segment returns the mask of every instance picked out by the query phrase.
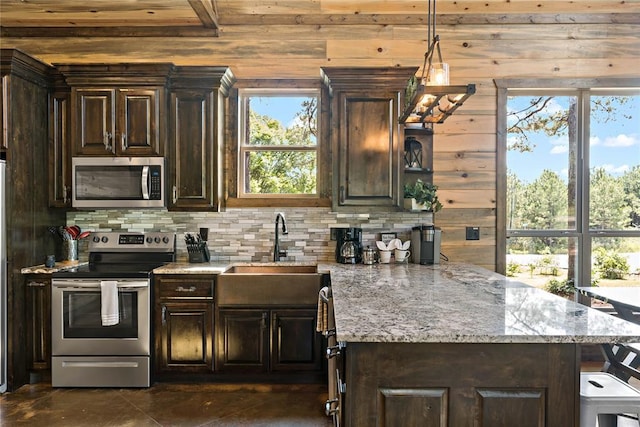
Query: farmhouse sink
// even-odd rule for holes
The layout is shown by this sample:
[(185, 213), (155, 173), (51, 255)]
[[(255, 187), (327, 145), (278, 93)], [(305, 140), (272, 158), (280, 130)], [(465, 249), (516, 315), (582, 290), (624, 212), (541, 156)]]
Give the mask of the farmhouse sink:
[(317, 266), (310, 265), (263, 264), (265, 265), (235, 265), (217, 277), (216, 298), (219, 306), (263, 306), (267, 305), (286, 306), (312, 305), (317, 303), (318, 293), (322, 285), (322, 279), (323, 275), (317, 272)]

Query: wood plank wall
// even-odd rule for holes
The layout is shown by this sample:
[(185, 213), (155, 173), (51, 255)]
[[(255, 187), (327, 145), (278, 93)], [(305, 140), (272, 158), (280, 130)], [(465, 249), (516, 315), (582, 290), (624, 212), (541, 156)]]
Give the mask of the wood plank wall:
[[(496, 91), (493, 78), (555, 78), (638, 77), (640, 72), (640, 0), (531, 1), (527, 0), (439, 0), (438, 5), (438, 27), (444, 59), (450, 64), (452, 84), (476, 83), (478, 92), (448, 121), (434, 128), (434, 182), (439, 186), (444, 209), (436, 215), (436, 223), (445, 233), (443, 249), (452, 259), (471, 262), (494, 270), (496, 263)], [(3, 37), (2, 47), (17, 47), (48, 63), (94, 62), (172, 62), (178, 65), (229, 65), (238, 79), (279, 78), (318, 78), (321, 66), (379, 67), (384, 66), (421, 66), (426, 47), (426, 1), (295, 0), (218, 0), (220, 30), (218, 37), (123, 37), (56, 37), (50, 33), (45, 37)], [(481, 226), (480, 241), (465, 241), (464, 229), (466, 225)]]

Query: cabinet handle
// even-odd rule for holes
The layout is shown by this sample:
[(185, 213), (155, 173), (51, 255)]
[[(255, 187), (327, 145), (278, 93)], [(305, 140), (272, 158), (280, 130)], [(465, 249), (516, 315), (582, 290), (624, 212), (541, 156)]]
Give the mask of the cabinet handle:
[(47, 285), (48, 284), (41, 282), (37, 282), (31, 281), (27, 283), (27, 287), (46, 287)]
[(165, 324), (166, 322), (166, 306), (162, 306), (161, 318), (162, 324)]
[(266, 329), (267, 327), (267, 313), (265, 312), (262, 313), (262, 318), (261, 327), (262, 329)]
[(179, 286), (174, 290), (177, 292), (190, 292), (188, 293), (194, 292), (197, 290), (196, 286), (190, 286), (189, 288), (185, 288), (181, 286)]
[(69, 187), (65, 186), (63, 186), (63, 203), (68, 203), (68, 197)]
[(345, 200), (345, 190), (344, 186), (340, 186), (340, 191), (339, 200), (341, 204), (343, 204)]
[(105, 150), (108, 151), (112, 151), (111, 141), (112, 137), (112, 135), (110, 132), (106, 132), (108, 133), (105, 133), (104, 140)]
[(122, 151), (125, 151), (127, 148), (126, 138), (126, 134), (124, 133), (122, 133), (121, 136), (121, 145)]
[(174, 184), (173, 189), (173, 203), (175, 204), (177, 201), (177, 188)]

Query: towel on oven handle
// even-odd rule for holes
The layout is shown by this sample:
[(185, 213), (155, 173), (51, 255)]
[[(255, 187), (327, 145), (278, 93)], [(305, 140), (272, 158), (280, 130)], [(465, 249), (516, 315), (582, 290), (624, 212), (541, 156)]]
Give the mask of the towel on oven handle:
[(101, 314), (102, 326), (110, 326), (117, 325), (119, 322), (118, 283), (117, 281), (101, 281)]

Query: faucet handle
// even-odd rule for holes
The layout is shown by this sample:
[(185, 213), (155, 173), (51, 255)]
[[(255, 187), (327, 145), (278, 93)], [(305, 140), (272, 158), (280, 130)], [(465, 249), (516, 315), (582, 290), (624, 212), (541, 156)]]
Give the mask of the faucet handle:
[(278, 253), (278, 257), (287, 257), (288, 255), (287, 250), (279, 250)]

